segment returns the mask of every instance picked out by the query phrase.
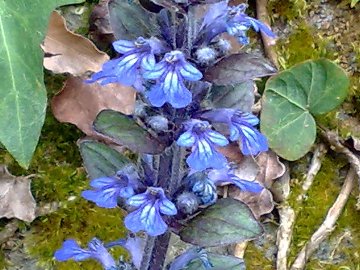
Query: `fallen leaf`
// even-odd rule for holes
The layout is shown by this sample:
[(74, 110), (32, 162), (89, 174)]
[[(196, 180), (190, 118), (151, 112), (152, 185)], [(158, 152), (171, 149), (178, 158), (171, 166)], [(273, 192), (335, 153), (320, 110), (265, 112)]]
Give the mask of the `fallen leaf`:
[(36, 218), (35, 213), (36, 207), (36, 203), (31, 193), (31, 182), (30, 177), (14, 176), (10, 174), (5, 166), (0, 165), (0, 217), (13, 218), (17, 218), (24, 221), (29, 222), (33, 221)]
[(289, 197), (290, 193), (290, 171), (288, 163), (285, 163), (285, 170), (284, 174), (275, 181), (271, 187), (270, 190), (272, 193), (274, 201), (280, 203), (284, 201)]
[(41, 46), (45, 54), (44, 61), (43, 63), (45, 68), (55, 73), (69, 73), (75, 76), (80, 76), (85, 74), (88, 72), (95, 72), (101, 69), (102, 64), (110, 58), (106, 53), (99, 51), (93, 43), (88, 39), (78, 34), (73, 33), (67, 29), (65, 19), (55, 11), (51, 15), (47, 34), (43, 43)]
[(244, 156), (242, 154), (237, 143), (231, 143), (224, 147), (219, 147), (216, 149), (230, 160), (228, 161), (239, 163), (241, 162)]
[(229, 196), (237, 200), (239, 200), (248, 205), (252, 212), (257, 219), (261, 216), (269, 213), (273, 210), (274, 206), (273, 197), (271, 193), (268, 189), (264, 188), (261, 192), (257, 193), (247, 192), (242, 191), (238, 188), (235, 186), (231, 186), (228, 191)]
[(256, 178), (259, 182), (263, 184), (266, 188), (270, 188), (273, 184), (274, 180), (282, 176), (285, 172), (285, 165), (281, 162), (280, 162), (279, 158), (274, 152), (270, 150), (271, 151), (263, 152), (256, 157), (256, 160), (258, 165), (260, 169), (259, 173)]
[(58, 121), (70, 123), (74, 124), (86, 134), (93, 137), (100, 137), (92, 128), (93, 122), (99, 112), (105, 109), (109, 109), (121, 112), (125, 114), (130, 114), (134, 111), (135, 97), (135, 92), (132, 87), (127, 87), (117, 84), (109, 84), (105, 86), (102, 86), (96, 83), (86, 84), (82, 78), (70, 76), (67, 80), (63, 88), (59, 94), (53, 97), (51, 103), (51, 107), (54, 115)]

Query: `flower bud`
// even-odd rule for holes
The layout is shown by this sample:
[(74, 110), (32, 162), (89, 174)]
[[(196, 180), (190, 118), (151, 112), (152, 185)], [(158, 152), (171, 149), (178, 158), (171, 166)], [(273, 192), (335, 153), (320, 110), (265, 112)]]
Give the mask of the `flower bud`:
[(176, 201), (176, 206), (178, 210), (185, 214), (192, 214), (198, 209), (199, 205), (197, 196), (194, 193), (190, 192), (182, 192), (178, 197)]
[(224, 39), (220, 39), (214, 44), (214, 48), (218, 51), (220, 55), (225, 55), (229, 53), (231, 49), (231, 44), (228, 40)]
[(150, 126), (150, 127), (156, 131), (164, 131), (168, 130), (168, 119), (163, 116), (159, 115), (155, 115), (157, 116), (152, 116), (148, 118), (147, 117), (147, 122)]
[(200, 48), (195, 52), (195, 56), (197, 60), (200, 64), (205, 66), (210, 64), (215, 61), (216, 57), (217, 57), (217, 53), (213, 48), (207, 47), (202, 47), (204, 48)]

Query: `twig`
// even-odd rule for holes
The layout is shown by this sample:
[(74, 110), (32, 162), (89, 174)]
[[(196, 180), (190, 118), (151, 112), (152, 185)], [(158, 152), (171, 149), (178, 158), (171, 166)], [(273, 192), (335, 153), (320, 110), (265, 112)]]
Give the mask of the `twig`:
[[(275, 44), (275, 40), (273, 38), (269, 38), (265, 33), (264, 35), (261, 31), (261, 35), (264, 47), (265, 54), (276, 67), (279, 68), (278, 57), (274, 47)], [(269, 26), (271, 25), (270, 23), (269, 16), (267, 10), (267, 6), (268, 0), (256, 0), (256, 6), (257, 18)]]
[(276, 243), (278, 248), (276, 264), (276, 270), (287, 270), (287, 257), (292, 236), (294, 221), (295, 223), (295, 212), (289, 205), (285, 205), (278, 208), (280, 219), (280, 225), (277, 234), (277, 241)]
[(305, 180), (302, 185), (302, 190), (301, 194), (297, 197), (297, 201), (299, 202), (303, 201), (306, 196), (306, 194), (309, 189), (313, 183), (313, 181), (320, 169), (322, 160), (325, 155), (327, 151), (326, 147), (323, 143), (319, 143), (321, 144), (318, 144), (314, 152), (311, 162), (310, 167), (306, 176)]
[(302, 249), (296, 258), (290, 270), (300, 270), (305, 268), (305, 264), (314, 252), (319, 246), (322, 241), (329, 236), (331, 232), (335, 229), (335, 225), (349, 197), (353, 187), (355, 175), (356, 175), (354, 168), (350, 166), (350, 168), (340, 192), (336, 200), (332, 206), (329, 210), (326, 217), (324, 221), (316, 232), (312, 235), (310, 239)]
[(360, 180), (360, 161), (358, 156), (352, 152), (340, 142), (340, 139), (336, 132), (330, 131), (322, 128), (321, 131), (321, 135), (328, 141), (331, 146), (331, 149), (339, 153), (341, 153), (345, 155), (350, 163), (351, 164)]

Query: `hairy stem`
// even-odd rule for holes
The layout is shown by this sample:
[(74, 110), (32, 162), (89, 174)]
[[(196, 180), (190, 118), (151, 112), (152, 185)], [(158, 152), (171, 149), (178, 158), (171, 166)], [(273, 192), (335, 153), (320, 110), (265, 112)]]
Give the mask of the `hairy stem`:
[[(168, 148), (158, 157), (153, 160), (158, 160), (158, 166), (156, 186), (161, 187), (165, 190), (166, 194), (170, 197), (174, 194), (180, 185), (184, 170), (184, 159), (185, 151), (174, 143)], [(140, 270), (161, 270), (163, 268), (171, 234), (169, 231), (162, 235), (155, 237), (148, 236), (146, 245), (145, 247), (143, 259)]]

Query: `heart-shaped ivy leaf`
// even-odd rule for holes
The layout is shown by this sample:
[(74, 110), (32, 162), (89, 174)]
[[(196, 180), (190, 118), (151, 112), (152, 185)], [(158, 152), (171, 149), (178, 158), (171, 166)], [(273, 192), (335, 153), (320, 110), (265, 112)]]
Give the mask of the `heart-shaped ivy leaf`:
[(220, 60), (216, 65), (209, 68), (206, 72), (204, 76), (206, 80), (211, 82), (217, 85), (233, 85), (241, 83), (258, 78), (273, 75), (278, 71), (271, 64), (268, 60), (263, 57), (257, 55), (245, 53), (240, 53), (238, 54), (234, 54)]
[(263, 98), (261, 118), (261, 130), (267, 137), (269, 141), (269, 146), (280, 156), (288, 160), (297, 160), (308, 152), (315, 140), (316, 134), (316, 123), (312, 115), (327, 113), (342, 103), (348, 93), (349, 80), (345, 72), (337, 65), (326, 59), (318, 59), (304, 62), (269, 79), (266, 85)]
[(97, 116), (95, 120), (93, 125), (95, 130), (100, 133), (111, 138), (114, 142), (120, 145), (123, 145), (136, 152), (142, 153), (155, 154), (159, 154), (165, 149), (165, 145), (161, 143), (158, 139), (154, 137), (146, 130), (137, 124), (135, 120), (129, 116), (116, 111), (110, 110), (102, 110)]
[(117, 171), (121, 168), (126, 164), (130, 163), (130, 160), (114, 149), (104, 144), (97, 141), (91, 140), (84, 140), (79, 143), (80, 152), (83, 159), (85, 168), (88, 174), (90, 179), (95, 179), (100, 177), (107, 176), (115, 175)]
[[(244, 260), (233, 256), (229, 256), (221, 255), (213, 253), (208, 253), (207, 255), (208, 259), (212, 266), (211, 270), (244, 270), (246, 269), (245, 265)], [(202, 262), (198, 259), (189, 263), (189, 265), (185, 268), (188, 270), (206, 270)]]
[(242, 242), (243, 241), (253, 239), (262, 234), (263, 230), (261, 226), (254, 217), (250, 209), (243, 203), (231, 198), (225, 198), (217, 201), (217, 203), (207, 208), (198, 215), (189, 221), (185, 228), (180, 231), (180, 236), (183, 241), (196, 245), (204, 247), (210, 247)]

